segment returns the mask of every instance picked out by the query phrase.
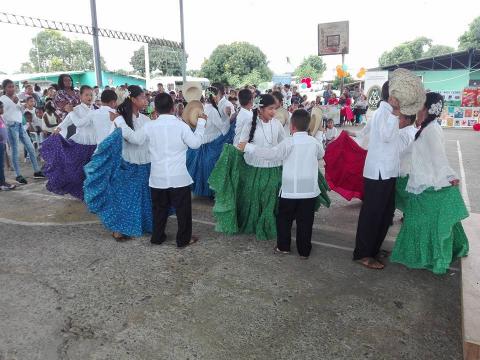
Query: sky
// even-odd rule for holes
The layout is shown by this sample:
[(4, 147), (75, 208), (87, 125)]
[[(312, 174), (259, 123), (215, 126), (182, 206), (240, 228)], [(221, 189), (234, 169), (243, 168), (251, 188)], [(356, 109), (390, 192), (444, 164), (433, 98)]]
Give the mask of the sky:
[[(317, 27), (319, 23), (348, 20), (350, 24), (350, 51), (345, 60), (350, 72), (355, 73), (362, 67), (369, 68), (377, 66), (379, 57), (382, 53), (405, 41), (424, 36), (432, 39), (433, 43), (457, 47), (457, 39), (468, 27), (475, 17), (480, 16), (480, 6), (478, 0), (435, 1), (431, 0), (407, 0), (394, 2), (385, 0), (360, 1), (345, 0), (341, 1), (303, 0), (292, 1), (278, 0), (184, 0), (186, 50), (188, 54), (187, 69), (199, 69), (202, 63), (218, 45), (239, 41), (247, 41), (259, 47), (266, 55), (271, 69), (277, 74), (292, 70), (307, 56), (317, 53), (318, 45)], [(148, 35), (180, 42), (179, 0), (97, 0), (98, 27)], [(91, 25), (90, 0), (24, 0), (20, 1), (2, 0), (0, 4), (0, 12), (4, 12), (81, 24)], [(0, 71), (11, 73), (18, 71), (21, 63), (27, 61), (32, 39), (40, 30), (16, 25), (0, 24), (0, 32), (11, 36), (2, 36), (3, 51), (0, 60)], [(132, 70), (129, 62), (134, 50), (138, 49), (142, 44), (128, 41), (100, 38), (100, 50), (109, 69), (121, 69)], [(333, 76), (336, 65), (341, 63), (341, 55), (323, 57), (327, 65), (327, 75)], [(91, 36), (65, 34), (73, 39), (82, 39), (92, 43)], [(290, 57), (290, 66), (285, 60)]]

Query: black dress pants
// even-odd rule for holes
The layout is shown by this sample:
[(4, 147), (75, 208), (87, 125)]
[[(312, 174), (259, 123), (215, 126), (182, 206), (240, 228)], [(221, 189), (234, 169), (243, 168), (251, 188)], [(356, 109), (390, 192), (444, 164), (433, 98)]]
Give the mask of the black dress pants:
[(153, 229), (151, 238), (151, 242), (159, 244), (166, 240), (165, 230), (169, 211), (171, 207), (175, 207), (178, 227), (176, 238), (177, 247), (184, 247), (190, 242), (192, 234), (192, 219), (191, 196), (191, 189), (189, 185), (185, 187), (163, 189), (151, 188), (153, 223)]
[(356, 236), (356, 244), (353, 256), (354, 261), (360, 259), (367, 257), (377, 257), (392, 221), (395, 209), (395, 190), (396, 178), (392, 178), (385, 180), (375, 180), (364, 178), (364, 197), (359, 217)]
[(293, 220), (296, 220), (296, 240), (297, 250), (300, 256), (308, 257), (310, 254), (312, 246), (311, 244), (312, 230), (314, 220), (315, 206), (315, 198), (303, 199), (292, 199), (280, 198), (277, 219), (277, 246), (280, 251), (290, 251), (291, 239), (291, 232)]

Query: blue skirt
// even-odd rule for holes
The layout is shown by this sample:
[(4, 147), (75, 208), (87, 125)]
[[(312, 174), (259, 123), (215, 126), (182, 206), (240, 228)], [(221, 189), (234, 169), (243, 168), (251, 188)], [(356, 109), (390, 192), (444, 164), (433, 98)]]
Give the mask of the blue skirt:
[(98, 216), (106, 228), (113, 232), (117, 232), (127, 236), (138, 236), (152, 232), (152, 211), (151, 194), (149, 186), (150, 164), (132, 164), (122, 159), (122, 136), (121, 129), (117, 129), (103, 141), (99, 144), (91, 160), (84, 168), (86, 176), (84, 184), (84, 200), (90, 211)]
[(214, 193), (211, 189), (208, 183), (208, 180), (222, 151), (224, 143), (232, 144), (235, 131), (235, 123), (232, 123), (228, 133), (220, 136), (211, 142), (202, 145), (197, 149), (188, 149), (187, 154), (187, 168), (189, 173), (193, 180), (192, 189), (193, 194), (197, 196), (213, 197)]

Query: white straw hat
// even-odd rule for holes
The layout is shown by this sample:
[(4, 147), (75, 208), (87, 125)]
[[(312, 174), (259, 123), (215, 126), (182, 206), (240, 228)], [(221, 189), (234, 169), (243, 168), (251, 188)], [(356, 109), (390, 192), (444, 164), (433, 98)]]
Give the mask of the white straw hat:
[(198, 100), (191, 100), (193, 101), (189, 101), (182, 114), (182, 118), (189, 126), (193, 128), (196, 127), (198, 119), (203, 113), (204, 111), (203, 104)]
[(389, 82), (389, 95), (396, 98), (399, 102), (400, 112), (405, 115), (415, 115), (424, 106), (426, 98), (425, 91), (421, 78), (414, 73), (406, 69), (400, 68), (392, 72)]
[(200, 100), (202, 96), (202, 88), (200, 83), (196, 82), (185, 82), (185, 83), (182, 88), (182, 91), (184, 99), (188, 102), (192, 101), (193, 100)]
[(289, 117), (289, 112), (281, 106), (276, 111), (274, 117), (275, 119), (279, 120), (283, 127), (288, 121)]
[(322, 109), (316, 106), (312, 109), (311, 114), (311, 118), (309, 126), (309, 134), (313, 136), (320, 130), (323, 130), (323, 114)]

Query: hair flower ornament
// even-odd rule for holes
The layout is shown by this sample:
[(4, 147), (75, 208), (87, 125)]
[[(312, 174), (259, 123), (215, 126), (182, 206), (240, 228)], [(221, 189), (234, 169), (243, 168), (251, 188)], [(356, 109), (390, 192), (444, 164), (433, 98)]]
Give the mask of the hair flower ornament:
[(205, 92), (205, 96), (208, 100), (211, 96), (215, 96), (214, 91), (213, 93), (210, 89), (206, 89)]
[(261, 107), (261, 98), (262, 97), (258, 96), (256, 97), (255, 97), (253, 101), (253, 105), (252, 109), (257, 109)]
[(440, 101), (436, 103), (431, 105), (429, 109), (428, 108), (428, 113), (432, 115), (439, 116), (441, 115), (443, 108), (443, 103), (444, 102)]

